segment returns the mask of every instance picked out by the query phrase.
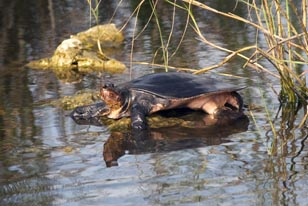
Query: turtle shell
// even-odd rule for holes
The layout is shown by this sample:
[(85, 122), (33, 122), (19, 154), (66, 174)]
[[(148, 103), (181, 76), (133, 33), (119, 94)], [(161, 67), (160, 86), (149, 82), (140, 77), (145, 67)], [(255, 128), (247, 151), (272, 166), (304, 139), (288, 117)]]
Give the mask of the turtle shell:
[(190, 74), (188, 73), (171, 72), (169, 73), (156, 73), (144, 76), (131, 81), (122, 86), (124, 86), (129, 89), (132, 89), (149, 93), (162, 97), (167, 98), (189, 98), (203, 94), (213, 94), (217, 93), (237, 91), (243, 89), (244, 87), (237, 86), (227, 83), (221, 82), (211, 78), (199, 75)]

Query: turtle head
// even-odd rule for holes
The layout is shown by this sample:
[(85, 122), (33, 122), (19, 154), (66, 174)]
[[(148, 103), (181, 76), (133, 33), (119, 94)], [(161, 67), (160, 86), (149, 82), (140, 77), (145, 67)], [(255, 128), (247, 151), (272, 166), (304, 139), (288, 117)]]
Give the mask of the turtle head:
[(116, 87), (112, 84), (111, 83), (107, 83), (102, 87), (100, 91), (101, 96), (103, 103), (104, 101), (109, 109), (109, 114), (107, 114), (109, 118), (117, 119), (122, 117), (126, 115), (124, 113), (126, 110), (125, 106), (126, 108), (127, 96), (128, 96), (123, 90)]

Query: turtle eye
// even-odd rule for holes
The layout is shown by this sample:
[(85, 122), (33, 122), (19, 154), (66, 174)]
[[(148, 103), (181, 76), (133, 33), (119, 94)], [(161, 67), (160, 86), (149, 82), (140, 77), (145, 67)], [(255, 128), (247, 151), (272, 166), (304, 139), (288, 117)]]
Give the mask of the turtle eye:
[(114, 88), (114, 84), (110, 83), (106, 83), (106, 85), (105, 83), (103, 87), (104, 89), (109, 88)]

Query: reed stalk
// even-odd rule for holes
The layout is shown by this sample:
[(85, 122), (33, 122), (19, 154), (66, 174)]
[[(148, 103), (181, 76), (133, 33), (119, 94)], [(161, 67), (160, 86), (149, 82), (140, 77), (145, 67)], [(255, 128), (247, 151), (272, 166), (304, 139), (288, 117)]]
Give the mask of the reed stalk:
[[(156, 6), (157, 2), (154, 4), (151, 0), (150, 3), (154, 16), (159, 33), (161, 45), (161, 49), (163, 54), (163, 57), (165, 68), (166, 73), (168, 70), (169, 53), (168, 52), (168, 44), (169, 40), (167, 43), (164, 42), (162, 30), (160, 24), (160, 23), (156, 10)], [(169, 37), (172, 35), (172, 31), (171, 30)]]
[[(90, 12), (89, 16), (90, 22), (90, 26), (91, 24), (92, 14), (95, 19), (95, 22), (97, 26), (99, 23), (99, 7), (100, 5), (102, 0), (94, 0), (94, 2), (93, 4), (92, 2), (93, 0), (87, 0), (88, 6), (89, 4)], [(98, 37), (97, 42), (97, 44), (98, 50), (101, 56), (105, 57), (107, 58), (103, 52), (101, 46), (100, 40)]]
[(98, 25), (99, 23), (99, 8), (101, 1), (102, 0), (87, 0), (88, 6), (89, 4), (90, 12), (89, 17), (90, 21), (90, 25), (92, 20), (92, 14), (95, 19), (96, 24)]

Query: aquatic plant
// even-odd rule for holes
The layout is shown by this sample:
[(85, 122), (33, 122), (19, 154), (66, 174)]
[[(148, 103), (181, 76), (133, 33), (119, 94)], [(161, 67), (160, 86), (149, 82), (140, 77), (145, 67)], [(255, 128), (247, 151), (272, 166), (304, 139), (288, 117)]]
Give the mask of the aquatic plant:
[[(99, 25), (99, 7), (101, 3), (101, 0), (94, 0), (94, 2), (91, 1), (93, 0), (87, 0), (88, 6), (89, 4), (90, 12), (89, 16), (90, 22), (90, 26), (92, 21), (92, 15), (95, 19), (96, 26), (97, 25)], [(108, 59), (108, 57), (106, 57), (102, 50), (101, 45), (99, 38), (97, 40), (97, 44), (99, 52), (102, 56), (103, 58)]]
[[(184, 2), (229, 18), (240, 21), (255, 28), (256, 30), (256, 41), (254, 45), (243, 48), (236, 51), (220, 47), (208, 41), (199, 30), (198, 25), (189, 7), (184, 8), (190, 13), (194, 28), (197, 33), (203, 42), (223, 51), (230, 53), (219, 65), (197, 71), (197, 73), (205, 72), (225, 63), (235, 56), (239, 56), (246, 60), (245, 66), (249, 66), (252, 68), (266, 72), (280, 80), (281, 86), (281, 91), (279, 97), (282, 102), (296, 103), (301, 102), (307, 102), (308, 90), (306, 84), (305, 73), (308, 71), (303, 71), (302, 67), (307, 64), (308, 45), (307, 20), (307, 0), (302, 0), (301, 4), (295, 4), (292, 0), (288, 0), (284, 2), (263, 0), (257, 3), (255, 0), (252, 1), (242, 0), (238, 2), (246, 4), (250, 15), (250, 19), (244, 18), (232, 13), (219, 11), (206, 5), (198, 1), (186, 0), (181, 0)], [(273, 73), (271, 70), (264, 67), (259, 62), (263, 59), (267, 59), (273, 66), (278, 73)], [(249, 56), (242, 55), (243, 51), (253, 50), (253, 54)], [(261, 36), (265, 40), (266, 44), (259, 42), (257, 38)]]
[(101, 3), (101, 0), (87, 0), (87, 2), (89, 6), (90, 12), (89, 16), (90, 22), (90, 27), (91, 25), (92, 19), (92, 15), (94, 17), (96, 25), (100, 24), (99, 23), (99, 7)]

